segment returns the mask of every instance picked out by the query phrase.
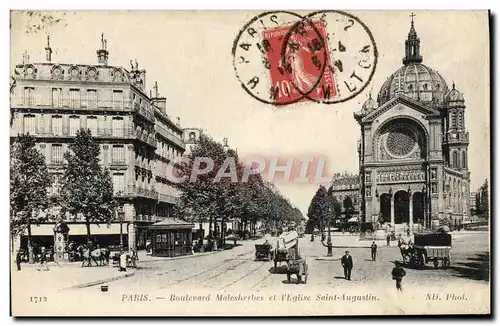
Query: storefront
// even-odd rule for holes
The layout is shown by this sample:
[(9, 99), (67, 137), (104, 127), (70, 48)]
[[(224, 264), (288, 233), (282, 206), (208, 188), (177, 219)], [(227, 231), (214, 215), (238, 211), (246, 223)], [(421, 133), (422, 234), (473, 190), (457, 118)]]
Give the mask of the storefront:
[(192, 229), (194, 228), (194, 224), (193, 224), (173, 218), (167, 218), (149, 227), (152, 235), (152, 256), (159, 256), (172, 257), (177, 256), (190, 255), (193, 253), (192, 248)]

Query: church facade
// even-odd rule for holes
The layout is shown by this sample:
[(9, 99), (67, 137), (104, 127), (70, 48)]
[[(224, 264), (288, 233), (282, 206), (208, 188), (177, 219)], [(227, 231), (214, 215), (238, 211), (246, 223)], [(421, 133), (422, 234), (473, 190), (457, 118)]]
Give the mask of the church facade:
[(430, 227), (438, 221), (457, 226), (470, 212), (470, 192), (468, 163), (468, 152), (469, 136), (465, 124), (465, 102), (463, 96), (456, 88), (454, 83), (450, 89), (442, 76), (436, 71), (423, 64), (423, 59), (420, 53), (420, 42), (412, 19), (410, 30), (405, 45), (405, 52), (403, 66), (385, 80), (375, 101), (372, 96), (364, 103), (360, 112), (353, 114), (361, 128), (361, 141), (358, 149), (360, 166), (361, 219), (365, 221), (382, 221), (394, 226), (406, 224), (413, 228), (419, 226)]

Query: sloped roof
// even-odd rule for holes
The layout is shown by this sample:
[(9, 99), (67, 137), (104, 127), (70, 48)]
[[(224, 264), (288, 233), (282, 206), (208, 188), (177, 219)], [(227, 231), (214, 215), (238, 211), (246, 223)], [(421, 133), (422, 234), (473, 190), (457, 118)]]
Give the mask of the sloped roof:
[(195, 225), (191, 223), (175, 218), (167, 217), (161, 221), (154, 224), (149, 227), (149, 228), (160, 229), (190, 229), (194, 228)]

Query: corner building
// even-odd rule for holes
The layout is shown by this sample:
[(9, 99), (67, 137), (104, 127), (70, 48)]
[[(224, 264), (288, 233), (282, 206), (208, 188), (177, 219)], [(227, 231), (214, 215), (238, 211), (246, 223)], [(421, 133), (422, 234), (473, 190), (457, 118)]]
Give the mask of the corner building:
[[(12, 142), (19, 134), (28, 133), (36, 137), (38, 150), (44, 154), (49, 171), (54, 175), (54, 184), (50, 192), (58, 192), (58, 181), (64, 170), (64, 154), (79, 128), (88, 128), (101, 147), (100, 163), (109, 169), (113, 181), (115, 196), (119, 203), (123, 221), (121, 226), (125, 244), (140, 249), (144, 247), (148, 236), (148, 226), (171, 215), (179, 194), (166, 180), (166, 165), (170, 160), (181, 156), (185, 149), (182, 130), (178, 120), (175, 124), (167, 114), (166, 99), (160, 96), (155, 82), (155, 96), (148, 96), (146, 85), (146, 71), (131, 62), (130, 70), (117, 66), (108, 65), (109, 54), (106, 41), (102, 38), (102, 46), (97, 51), (97, 64), (52, 63), (52, 50), (48, 40), (45, 63), (30, 63), (28, 57), (24, 57), (23, 64), (16, 64), (11, 89), (11, 125), (10, 136)], [(91, 232), (100, 244), (116, 245), (119, 241), (119, 228), (117, 220), (108, 227), (92, 225)], [(70, 228), (70, 240), (82, 240), (85, 236), (83, 220), (80, 216), (64, 216)], [(34, 239), (47, 243), (52, 239), (54, 220), (33, 228)], [(60, 217), (56, 208), (51, 214), (55, 220)]]
[(423, 64), (423, 59), (420, 53), (420, 42), (412, 20), (407, 40), (405, 41), (403, 65), (387, 79), (380, 89), (376, 101), (371, 97), (364, 103), (360, 112), (353, 115), (360, 125), (361, 137), (359, 150), (362, 216), (365, 221), (375, 221), (379, 219), (396, 227), (406, 224), (413, 228), (419, 224), (425, 227), (430, 227), (439, 220), (448, 219), (451, 225), (458, 225), (470, 212), (470, 191), (468, 162), (468, 151), (469, 137), (464, 120), (466, 108), (463, 95), (457, 90), (454, 83), (450, 89), (442, 76), (436, 71)]

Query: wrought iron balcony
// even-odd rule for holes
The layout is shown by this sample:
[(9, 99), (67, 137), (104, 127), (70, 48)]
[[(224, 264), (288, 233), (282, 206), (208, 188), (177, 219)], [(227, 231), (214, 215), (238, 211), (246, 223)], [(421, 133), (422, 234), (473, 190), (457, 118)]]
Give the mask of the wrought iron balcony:
[(185, 149), (185, 144), (183, 140), (167, 130), (167, 129), (156, 123), (155, 128), (156, 132), (162, 136), (169, 141), (182, 148), (183, 149)]
[(50, 97), (44, 98), (35, 96), (31, 97), (11, 97), (11, 108), (33, 108), (56, 109), (86, 110), (102, 110), (125, 111), (131, 111), (133, 108), (133, 102), (129, 100), (120, 101), (106, 100), (94, 100), (81, 98), (79, 99), (65, 97), (57, 99), (51, 99)]

